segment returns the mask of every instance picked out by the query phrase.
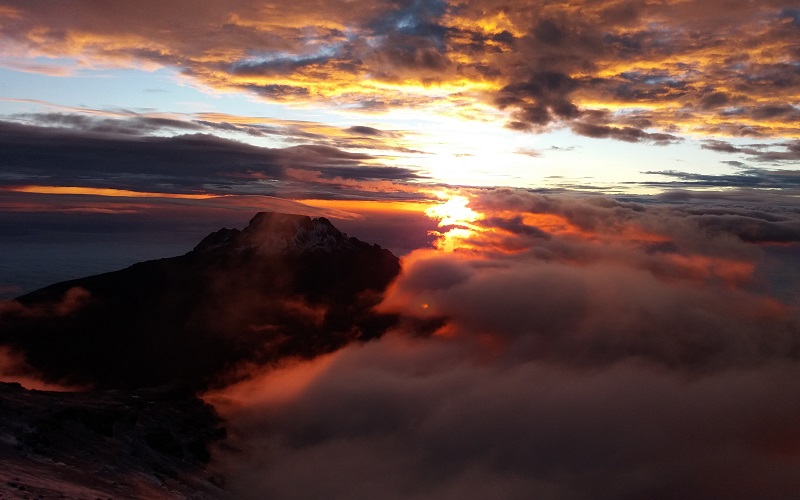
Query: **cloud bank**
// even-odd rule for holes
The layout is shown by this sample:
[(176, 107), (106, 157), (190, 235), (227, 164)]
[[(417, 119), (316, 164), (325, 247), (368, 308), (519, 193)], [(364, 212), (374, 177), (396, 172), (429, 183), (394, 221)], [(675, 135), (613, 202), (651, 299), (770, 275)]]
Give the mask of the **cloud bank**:
[[(227, 469), (232, 490), (244, 498), (552, 498), (556, 499), (687, 498), (788, 498), (800, 488), (800, 452), (796, 421), (800, 408), (800, 394), (794, 382), (799, 374), (800, 298), (781, 286), (783, 271), (797, 266), (798, 237), (753, 237), (728, 218), (756, 221), (778, 232), (786, 220), (798, 221), (796, 200), (773, 198), (769, 218), (743, 195), (728, 200), (679, 197), (625, 199), (502, 189), (461, 192), (481, 218), (451, 220), (438, 250), (417, 250), (404, 259), (403, 273), (387, 292), (380, 310), (403, 314), (405, 325), (386, 337), (306, 362), (287, 362), (279, 367), (255, 372), (251, 380), (207, 396), (230, 419), (232, 448), (218, 451), (215, 458)], [(435, 325), (432, 336), (414, 325)]]
[[(80, 125), (73, 127), (37, 126), (0, 121), (0, 164), (8, 166), (0, 182), (0, 188), (32, 185), (107, 188), (174, 195), (261, 195), (291, 198), (332, 198), (357, 196), (362, 182), (373, 199), (379, 191), (391, 200), (392, 193), (400, 192), (401, 199), (412, 199), (416, 197), (410, 188), (395, 183), (422, 179), (419, 175), (409, 168), (382, 166), (378, 157), (367, 153), (352, 152), (329, 145), (311, 142), (306, 144), (277, 148), (259, 147), (205, 133), (191, 133), (169, 137), (160, 137), (143, 133), (115, 132), (90, 120), (85, 123), (81, 115), (62, 115), (65, 121)], [(142, 117), (119, 121), (115, 127), (137, 127)]]

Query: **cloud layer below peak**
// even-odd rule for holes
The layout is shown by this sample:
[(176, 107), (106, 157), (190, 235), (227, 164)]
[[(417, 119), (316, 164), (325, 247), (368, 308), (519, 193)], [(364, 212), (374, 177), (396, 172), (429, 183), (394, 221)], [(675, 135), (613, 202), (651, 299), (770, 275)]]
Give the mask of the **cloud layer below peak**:
[[(800, 441), (794, 423), (800, 411), (800, 395), (793, 381), (799, 374), (800, 300), (783, 274), (797, 264), (798, 237), (775, 244), (775, 238), (746, 236), (741, 225), (724, 223), (731, 216), (771, 225), (798, 220), (795, 202), (776, 197), (770, 218), (744, 200), (698, 199), (678, 204), (666, 197), (617, 200), (606, 197), (503, 190), (461, 191), (482, 218), (442, 228), (443, 237), (455, 240), (437, 250), (417, 250), (404, 258), (403, 273), (387, 292), (380, 308), (405, 317), (397, 331), (376, 341), (347, 347), (325, 357), (254, 371), (250, 380), (208, 395), (230, 420), (237, 449), (215, 455), (230, 474), (232, 488), (243, 497), (312, 498), (592, 498), (782, 498), (799, 487)], [(433, 336), (418, 328), (434, 324)]]

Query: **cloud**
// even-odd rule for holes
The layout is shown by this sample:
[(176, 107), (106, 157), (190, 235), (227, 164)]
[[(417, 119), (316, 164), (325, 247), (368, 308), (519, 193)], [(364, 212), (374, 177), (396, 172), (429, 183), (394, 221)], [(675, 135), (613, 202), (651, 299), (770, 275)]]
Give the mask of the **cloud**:
[(500, 366), (481, 362), (451, 345), (386, 339), (357, 348), (347, 348), (331, 358), (279, 370), (259, 379), (261, 389), (251, 385), (247, 408), (230, 409), (241, 448), (221, 455), (233, 493), (242, 498), (452, 498), (477, 497), (577, 499), (674, 496), (683, 498), (730, 497), (732, 487), (740, 498), (777, 498), (798, 486), (795, 473), (796, 433), (791, 424), (800, 403), (796, 392), (777, 389), (798, 375), (796, 367), (779, 365), (753, 370), (715, 373), (696, 380), (631, 362), (588, 372), (534, 363)]
[(321, 145), (349, 149), (375, 149), (405, 153), (423, 153), (412, 149), (404, 131), (384, 130), (366, 126), (339, 127), (319, 122), (290, 120), (257, 116), (240, 116), (216, 112), (183, 113), (165, 112), (137, 112), (126, 109), (98, 109), (59, 105), (51, 102), (33, 99), (0, 98), (5, 101), (41, 107), (47, 111), (30, 113), (18, 113), (7, 116), (10, 122), (15, 123), (110, 135), (133, 136), (173, 135), (192, 132), (211, 133), (225, 133), (244, 140), (256, 137), (270, 139), (279, 145)]
[(537, 158), (542, 156), (542, 152), (539, 151), (534, 149), (526, 148), (520, 148), (515, 151), (516, 155), (517, 154), (528, 156), (532, 158)]
[(135, 116), (130, 118), (100, 118), (89, 115), (58, 113), (43, 113), (39, 114), (16, 115), (16, 118), (25, 118), (38, 124), (50, 127), (60, 127), (68, 130), (75, 129), (90, 133), (113, 134), (136, 136), (142, 136), (164, 131), (181, 132), (204, 130), (201, 125), (182, 120), (158, 117)]
[[(1, 31), (6, 55), (14, 58), (39, 56), (75, 58), (87, 68), (108, 66), (171, 67), (209, 87), (250, 92), (269, 100), (322, 103), (365, 111), (407, 106), (440, 108), (445, 100), (470, 109), (470, 113), (483, 116), (479, 106), (488, 103), (511, 113), (511, 128), (536, 131), (567, 127), (582, 135), (629, 141), (674, 142), (677, 135), (687, 133), (739, 137), (796, 137), (798, 110), (792, 103), (800, 80), (795, 44), (796, 17), (784, 0), (732, 5), (722, 0), (697, 3), (672, 1), (645, 3), (611, 0), (554, 3), (537, 0), (512, 0), (501, 5), (483, 0), (419, 2), (369, 1), (284, 2), (208, 1), (201, 5), (173, 2), (169, 8), (145, 2), (139, 10), (118, 6), (99, 10), (86, 2), (54, 7), (37, 1), (6, 0)], [(158, 21), (143, 13), (158, 9)]]
[(738, 153), (746, 155), (751, 159), (756, 161), (778, 163), (786, 161), (792, 162), (800, 159), (800, 142), (798, 140), (780, 143), (762, 144), (751, 144), (740, 147), (723, 140), (712, 139), (704, 141), (703, 148), (719, 152), (730, 153)]
[[(287, 182), (286, 169), (322, 172), (327, 176), (379, 183), (383, 181), (422, 180), (422, 176), (410, 168), (377, 166), (378, 157), (366, 153), (349, 151), (325, 144), (305, 144), (280, 148), (260, 147), (201, 133), (163, 137), (130, 133), (141, 126), (156, 131), (165, 127), (191, 131), (198, 126), (184, 121), (142, 117), (129, 120), (94, 119), (70, 115), (47, 115), (41, 118), (70, 127), (38, 127), (9, 122), (0, 122), (0, 162), (9, 166), (0, 180), (0, 184), (11, 187), (33, 185), (110, 188), (134, 191), (174, 194), (247, 195), (252, 194), (301, 198), (332, 197), (327, 184)], [(358, 190), (354, 189), (341, 194), (350, 197), (356, 195)], [(376, 189), (370, 189), (370, 198), (376, 197)]]
[(645, 141), (654, 143), (660, 145), (665, 145), (676, 142), (680, 142), (682, 139), (672, 134), (658, 133), (647, 133), (640, 129), (633, 127), (615, 127), (582, 122), (578, 122), (573, 125), (572, 130), (579, 135), (596, 138), (611, 138), (622, 141), (629, 142), (636, 142)]
[[(399, 329), (377, 340), (347, 347), (311, 361), (288, 361), (277, 367), (252, 370), (251, 379), (207, 395), (229, 421), (232, 447), (216, 451), (214, 460), (226, 471), (232, 493), (243, 498), (545, 498), (778, 498), (797, 488), (798, 435), (794, 423), (800, 407), (800, 394), (792, 382), (798, 375), (799, 297), (778, 292), (781, 273), (797, 266), (797, 241), (776, 254), (759, 239), (742, 238), (737, 225), (723, 223), (733, 216), (758, 220), (771, 227), (799, 219), (796, 199), (776, 197), (765, 202), (748, 202), (745, 193), (714, 197), (691, 193), (617, 199), (602, 196), (498, 189), (459, 191), (482, 216), (441, 229), (454, 250), (417, 250), (404, 258), (402, 274), (388, 290), (378, 310), (403, 314)], [(414, 326), (425, 322), (436, 330), (432, 335)]]
[[(798, 213), (789, 211), (773, 217), (754, 211), (659, 206), (617, 201), (601, 196), (540, 195), (509, 190), (481, 193), (471, 202), (475, 210), (493, 215), (477, 222), (477, 228), (465, 235), (455, 232), (453, 246), (470, 251), (434, 258), (421, 251), (406, 258), (403, 277), (394, 284), (383, 304), (385, 310), (413, 316), (452, 318), (447, 329), (474, 336), (489, 336), (517, 354), (552, 361), (589, 364), (612, 362), (635, 357), (670, 366), (697, 367), (740, 365), (761, 362), (764, 357), (793, 357), (793, 344), (798, 333), (792, 308), (760, 294), (766, 284), (755, 282), (755, 270), (760, 264), (760, 251), (749, 242), (798, 243)], [(460, 276), (456, 282), (444, 281), (428, 268), (433, 260), (450, 259), (448, 276)]]
[(4, 346), (0, 348), (0, 382), (7, 383), (17, 383), (30, 390), (69, 392), (87, 390), (87, 386), (63, 385), (44, 381), (40, 374), (27, 364), (23, 355), (13, 351), (9, 348)]
[(44, 64), (40, 64), (19, 60), (9, 60), (0, 60), (0, 67), (4, 67), (12, 70), (38, 74), (54, 77), (65, 77), (74, 76), (76, 72), (74, 68), (69, 67)]
[(738, 172), (729, 174), (721, 174), (717, 175), (693, 173), (670, 170), (666, 171), (646, 171), (645, 174), (663, 176), (678, 180), (662, 181), (645, 181), (644, 184), (656, 186), (679, 188), (734, 188), (771, 189), (789, 192), (800, 187), (800, 170), (770, 170), (759, 168), (748, 168), (736, 161), (732, 166), (738, 167)]
[[(0, 327), (6, 326), (13, 323), (16, 319), (23, 318), (28, 319), (32, 318), (44, 320), (58, 318), (63, 319), (85, 307), (91, 300), (91, 294), (86, 290), (79, 287), (74, 287), (69, 289), (58, 299), (45, 303), (29, 306), (15, 300), (0, 301)], [(16, 351), (8, 346), (0, 346), (0, 382), (13, 382), (18, 383), (28, 389), (54, 391), (69, 391), (86, 390), (87, 386), (78, 386), (74, 384), (65, 384), (55, 383), (29, 365), (23, 353)]]
[(0, 321), (13, 317), (28, 318), (65, 317), (83, 308), (91, 299), (91, 295), (86, 289), (79, 287), (72, 287), (66, 291), (62, 297), (58, 300), (39, 304), (33, 306), (29, 306), (15, 300), (6, 301), (0, 302)]

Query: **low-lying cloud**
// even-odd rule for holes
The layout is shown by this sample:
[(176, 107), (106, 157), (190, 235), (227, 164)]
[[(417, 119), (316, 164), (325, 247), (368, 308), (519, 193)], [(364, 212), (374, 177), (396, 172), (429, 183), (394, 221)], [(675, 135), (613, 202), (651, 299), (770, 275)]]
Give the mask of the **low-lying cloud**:
[[(769, 225), (798, 219), (796, 202), (770, 208), (774, 217), (765, 217), (742, 198), (677, 204), (645, 197), (620, 201), (602, 196), (537, 193), (505, 189), (463, 192), (482, 219), (452, 225), (462, 231), (443, 234), (452, 241), (440, 250), (418, 250), (405, 257), (403, 271), (378, 309), (403, 314), (403, 326), (379, 340), (352, 346), (319, 358), (255, 372), (250, 380), (207, 396), (230, 421), (232, 447), (215, 455), (229, 475), (231, 491), (244, 498), (610, 498), (787, 498), (800, 487), (800, 442), (795, 423), (800, 410), (800, 394), (794, 382), (799, 374), (800, 304), (796, 295), (781, 293), (781, 277), (768, 262), (797, 266), (796, 239), (779, 243), (742, 237), (735, 227), (708, 222), (737, 214)], [(411, 325), (438, 325), (432, 336)]]

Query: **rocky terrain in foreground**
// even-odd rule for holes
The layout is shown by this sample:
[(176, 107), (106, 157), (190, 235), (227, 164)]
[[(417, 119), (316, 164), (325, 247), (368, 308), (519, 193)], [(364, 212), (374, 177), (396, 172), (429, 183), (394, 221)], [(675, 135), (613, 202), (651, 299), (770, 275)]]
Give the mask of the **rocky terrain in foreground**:
[(169, 388), (128, 391), (60, 392), (29, 391), (14, 383), (0, 383), (0, 498), (67, 499), (193, 498), (197, 499), (226, 498), (223, 479), (209, 467), (210, 455), (209, 447), (225, 438), (225, 429), (213, 408), (185, 391)]

